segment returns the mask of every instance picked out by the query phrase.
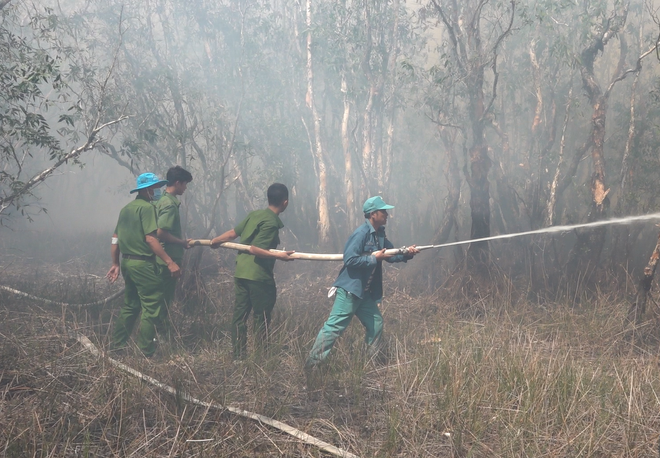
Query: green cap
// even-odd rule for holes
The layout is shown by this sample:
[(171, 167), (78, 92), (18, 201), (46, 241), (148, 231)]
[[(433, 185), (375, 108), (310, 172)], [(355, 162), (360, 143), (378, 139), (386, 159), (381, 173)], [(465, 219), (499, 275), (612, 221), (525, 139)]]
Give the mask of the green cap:
[(363, 213), (371, 213), (375, 211), (382, 210), (386, 210), (393, 209), (394, 206), (386, 204), (380, 196), (375, 196), (366, 200), (363, 206)]

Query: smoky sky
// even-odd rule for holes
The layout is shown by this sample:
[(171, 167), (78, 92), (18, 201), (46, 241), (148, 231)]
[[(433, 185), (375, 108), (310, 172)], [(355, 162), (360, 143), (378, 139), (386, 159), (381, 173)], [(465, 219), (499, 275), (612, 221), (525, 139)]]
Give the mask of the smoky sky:
[[(100, 232), (107, 231), (110, 236), (114, 229), (120, 209), (136, 196), (128, 192), (135, 187), (135, 179), (128, 170), (120, 166), (113, 160), (93, 151), (82, 157), (86, 167), (69, 166), (44, 182), (37, 190), (42, 199), (40, 203), (48, 209), (47, 214), (41, 213), (34, 217), (33, 229), (48, 229), (73, 233), (89, 231)], [(155, 172), (161, 176), (164, 172)]]

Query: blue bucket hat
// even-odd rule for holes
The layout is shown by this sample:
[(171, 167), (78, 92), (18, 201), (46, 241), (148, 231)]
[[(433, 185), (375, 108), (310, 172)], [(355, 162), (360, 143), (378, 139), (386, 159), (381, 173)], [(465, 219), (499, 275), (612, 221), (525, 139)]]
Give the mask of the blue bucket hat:
[(137, 184), (136, 188), (130, 191), (130, 193), (134, 193), (142, 189), (148, 188), (154, 186), (161, 187), (169, 183), (167, 180), (159, 180), (156, 174), (150, 173), (143, 173), (137, 177), (136, 184)]
[(380, 196), (375, 196), (366, 200), (363, 206), (363, 211), (365, 214), (380, 210), (386, 210), (393, 209), (394, 206), (386, 204)]

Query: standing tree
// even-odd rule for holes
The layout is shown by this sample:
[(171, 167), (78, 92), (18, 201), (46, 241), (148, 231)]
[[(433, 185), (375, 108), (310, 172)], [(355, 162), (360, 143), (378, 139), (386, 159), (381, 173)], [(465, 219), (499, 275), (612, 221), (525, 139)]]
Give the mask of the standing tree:
[(317, 106), (314, 89), (314, 73), (312, 43), (313, 20), (312, 13), (312, 0), (306, 0), (305, 6), (306, 44), (306, 69), (307, 90), (305, 99), (306, 104), (310, 111), (313, 127), (313, 141), (310, 139), (312, 153), (314, 160), (317, 182), (318, 186), (317, 193), (317, 205), (318, 219), (317, 223), (318, 235), (318, 242), (320, 246), (325, 247), (329, 246), (330, 240), (330, 218), (328, 204), (328, 184), (327, 169), (322, 138), (322, 119)]
[[(630, 74), (639, 72), (644, 58), (654, 52), (657, 47), (656, 43), (634, 60), (633, 67), (626, 68), (628, 57), (627, 35), (624, 28), (628, 15), (630, 2), (618, 3), (608, 17), (599, 3), (593, 4), (585, 2), (584, 17), (593, 17), (596, 11), (602, 21), (593, 27), (588, 40), (580, 55), (579, 66), (583, 89), (592, 108), (591, 125), (585, 152), (591, 151), (592, 166), (591, 185), (591, 204), (587, 219), (590, 222), (602, 220), (607, 217), (610, 190), (606, 184), (605, 151), (606, 125), (610, 96), (617, 83), (623, 80)], [(579, 272), (588, 278), (600, 261), (600, 257), (605, 241), (606, 228), (604, 226), (580, 233), (573, 249), (569, 267), (572, 272)], [(603, 89), (596, 76), (594, 66), (598, 56), (603, 53), (613, 38), (618, 38), (620, 51), (618, 60), (614, 68), (608, 85)]]
[[(465, 167), (464, 171), (470, 190), (471, 227), (470, 238), (476, 239), (490, 236), (490, 196), (488, 174), (492, 163), (488, 153), (489, 149), (486, 138), (486, 128), (493, 122), (493, 105), (497, 96), (497, 88), (499, 76), (497, 68), (498, 55), (503, 41), (511, 32), (515, 14), (516, 2), (513, 0), (509, 3), (492, 3), (486, 0), (472, 0), (460, 2), (453, 0), (430, 0), (445, 27), (449, 40), (447, 55), (451, 55), (449, 64), (453, 72), (451, 76), (455, 82), (463, 86), (462, 94), (465, 99), (463, 107), (467, 112), (471, 145), (468, 151), (469, 168)], [(468, 250), (468, 261), (471, 268), (485, 269), (489, 259), (487, 242), (472, 243)], [(488, 82), (486, 76), (486, 70), (490, 70)]]

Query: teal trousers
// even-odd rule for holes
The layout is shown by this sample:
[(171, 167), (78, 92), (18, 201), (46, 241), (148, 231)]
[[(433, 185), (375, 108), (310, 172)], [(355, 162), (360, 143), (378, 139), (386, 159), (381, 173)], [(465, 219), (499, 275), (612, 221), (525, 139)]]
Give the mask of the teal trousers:
[(241, 359), (246, 356), (247, 344), (247, 321), (249, 314), (253, 311), (255, 346), (259, 349), (264, 349), (267, 344), (269, 327), (271, 316), (276, 300), (276, 287), (274, 283), (268, 283), (238, 278), (235, 278), (235, 305), (231, 327), (233, 354), (234, 359)]
[(112, 343), (114, 348), (124, 347), (131, 334), (137, 320), (141, 315), (137, 344), (146, 356), (152, 356), (156, 349), (155, 338), (157, 330), (163, 330), (167, 319), (167, 310), (165, 304), (160, 268), (154, 261), (123, 259), (121, 265), (121, 270), (125, 283), (124, 303), (115, 322), (114, 326)]
[(318, 334), (307, 360), (306, 366), (314, 366), (326, 359), (335, 342), (343, 333), (350, 323), (355, 314), (365, 328), (365, 343), (371, 348), (377, 348), (381, 338), (383, 329), (383, 320), (377, 301), (369, 298), (361, 299), (341, 288), (337, 288), (336, 297), (329, 317)]

